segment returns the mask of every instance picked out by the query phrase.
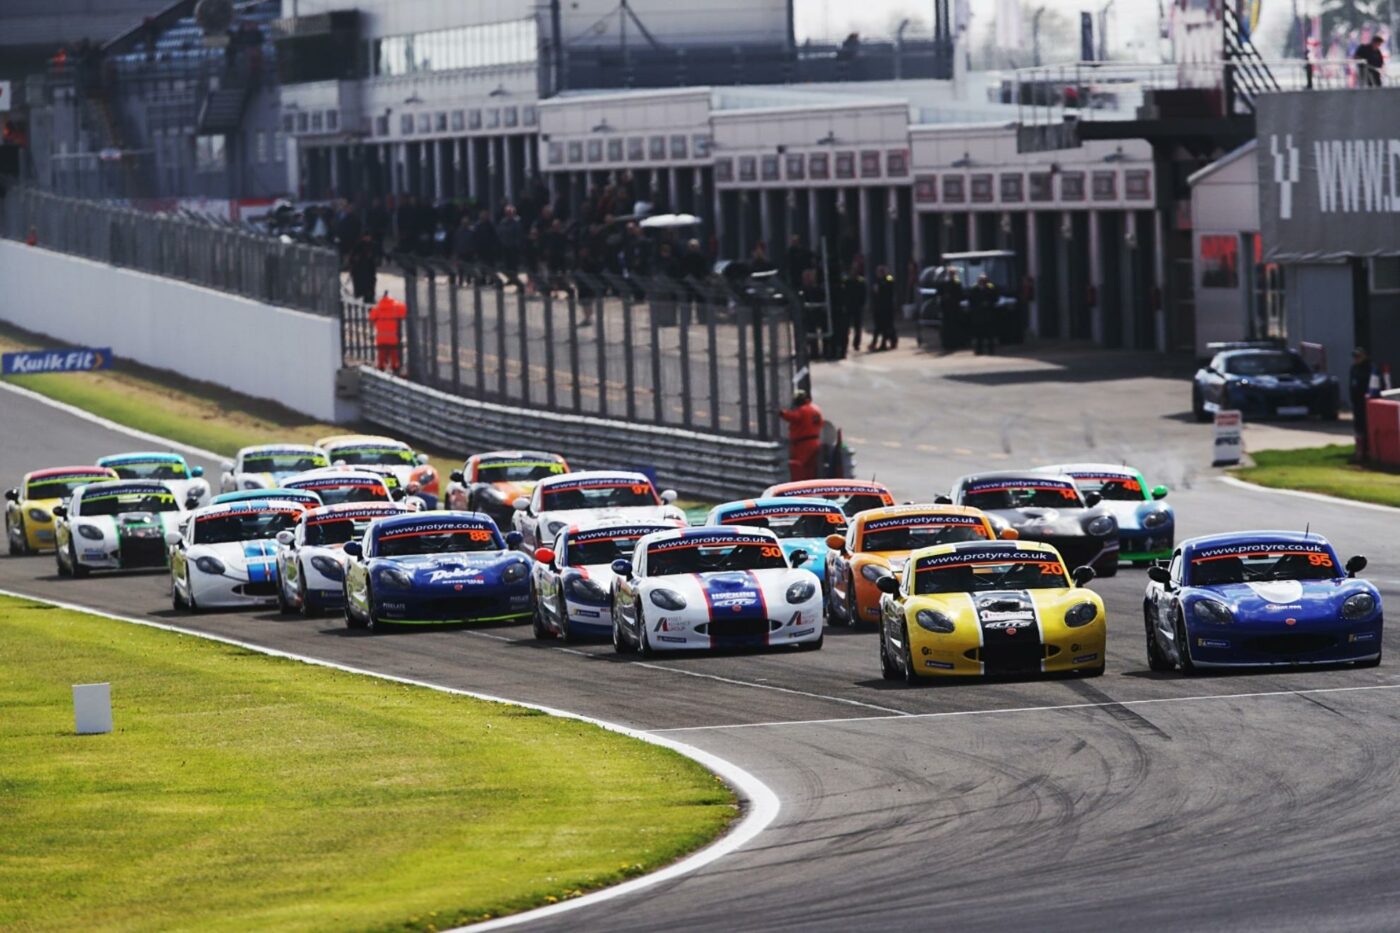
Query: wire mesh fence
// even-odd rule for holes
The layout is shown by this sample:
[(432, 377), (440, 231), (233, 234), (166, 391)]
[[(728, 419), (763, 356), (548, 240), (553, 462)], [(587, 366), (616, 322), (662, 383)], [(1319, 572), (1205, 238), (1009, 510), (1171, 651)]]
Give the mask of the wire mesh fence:
[[(678, 280), (663, 276), (624, 278), (607, 274), (576, 273), (534, 288), (505, 275), (461, 275), (450, 270), (421, 266), (405, 273), (408, 314), (401, 332), (409, 378), (461, 396), (531, 408), (758, 439), (778, 438), (777, 409), (787, 404), (796, 385), (805, 384), (807, 349), (800, 305), (775, 281)], [(378, 361), (366, 304), (347, 301), (342, 331), (347, 363)]]
[(60, 196), (20, 186), (0, 197), (0, 235), (17, 240), (31, 235), (43, 247), (244, 296), (270, 304), (326, 315), (339, 314), (340, 283), (338, 258), (334, 250), (283, 241), (214, 221), (139, 211), (115, 205)]

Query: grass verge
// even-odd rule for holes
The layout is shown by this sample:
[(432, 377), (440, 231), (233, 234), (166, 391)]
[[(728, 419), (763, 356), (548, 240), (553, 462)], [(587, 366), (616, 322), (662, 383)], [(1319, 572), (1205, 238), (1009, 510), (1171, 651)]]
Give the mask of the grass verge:
[(1350, 463), (1355, 448), (1349, 444), (1292, 450), (1262, 451), (1252, 453), (1253, 466), (1239, 468), (1231, 472), (1238, 478), (1267, 487), (1308, 491), (1354, 500), (1400, 507), (1400, 471), (1388, 471)]
[[(7, 598), (0, 607), (0, 929), (440, 929), (562, 899), (660, 866), (716, 837), (737, 813), (733, 796), (717, 778), (678, 754), (592, 726), (539, 713), (272, 658), (209, 641)], [(111, 681), (116, 732), (100, 736), (73, 736), (70, 684)]]

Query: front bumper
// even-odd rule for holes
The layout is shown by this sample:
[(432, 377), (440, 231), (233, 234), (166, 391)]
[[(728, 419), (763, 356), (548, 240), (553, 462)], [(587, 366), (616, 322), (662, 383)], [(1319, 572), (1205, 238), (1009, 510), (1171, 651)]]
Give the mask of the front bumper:
[(1174, 549), (1174, 530), (1170, 527), (1160, 530), (1120, 530), (1119, 539), (1119, 559), (1125, 561), (1144, 561), (1170, 558)]
[(168, 547), (162, 538), (149, 538), (133, 539), (127, 538), (114, 547), (104, 541), (92, 547), (77, 546), (77, 563), (89, 570), (154, 570), (167, 568), (169, 564)]
[(1188, 629), (1190, 657), (1196, 667), (1285, 667), (1349, 663), (1373, 659), (1381, 653), (1383, 621), (1379, 618), (1361, 623), (1330, 621), (1288, 628), (1275, 624), (1264, 626), (1240, 625), (1204, 627), (1192, 623)]
[(1331, 391), (1322, 391), (1310, 388), (1299, 389), (1266, 390), (1251, 388), (1232, 388), (1227, 394), (1226, 407), (1232, 407), (1240, 411), (1248, 418), (1287, 418), (1319, 415), (1336, 408), (1336, 401)]
[(251, 581), (245, 576), (238, 576), (227, 573), (217, 577), (200, 573), (191, 578), (190, 587), (194, 599), (199, 608), (232, 608), (276, 605), (276, 596), (280, 581), (275, 572), (267, 580)]
[(647, 620), (647, 640), (655, 651), (670, 651), (757, 648), (816, 642), (823, 636), (823, 623), (820, 598), (799, 607), (793, 607), (786, 618), (736, 619), (709, 619), (692, 622), (667, 616)]
[(910, 633), (910, 652), (917, 674), (922, 677), (976, 677), (1060, 673), (1102, 667), (1105, 656), (1106, 630), (1105, 621), (1101, 618), (1081, 628), (1046, 632), (1037, 637), (1034, 631), (1022, 631), (1013, 636), (1000, 632), (981, 638), (974, 626), (961, 621), (953, 633), (937, 634), (915, 626)]
[(375, 593), (374, 615), (378, 620), (395, 624), (418, 625), (449, 624), (471, 622), (512, 621), (529, 618), (532, 613), (528, 582), (523, 585), (486, 592), (462, 593), (451, 589), (396, 593)]
[(568, 627), (571, 635), (590, 637), (606, 637), (611, 635), (612, 628), (610, 603), (590, 603), (566, 599), (565, 606)]

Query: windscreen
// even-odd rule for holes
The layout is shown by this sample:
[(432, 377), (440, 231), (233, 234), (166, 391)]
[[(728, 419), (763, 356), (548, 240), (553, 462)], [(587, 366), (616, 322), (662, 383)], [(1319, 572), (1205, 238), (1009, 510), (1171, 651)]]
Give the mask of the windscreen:
[(787, 564), (781, 548), (772, 539), (761, 536), (700, 536), (665, 540), (650, 545), (647, 551), (647, 575), (655, 577), (685, 574), (784, 568)]
[(1073, 509), (1083, 507), (1083, 503), (1073, 482), (1047, 478), (1008, 478), (1003, 479), (972, 481), (964, 486), (959, 504), (985, 510), (1005, 510), (1027, 508), (1046, 508)]
[(1308, 375), (1311, 371), (1301, 357), (1291, 353), (1280, 351), (1241, 354), (1233, 355), (1227, 358), (1224, 365), (1225, 371), (1230, 374), (1245, 376), (1270, 375)]
[(397, 466), (414, 465), (416, 461), (413, 451), (404, 447), (380, 445), (358, 445), (335, 448), (330, 454), (331, 459), (352, 466)]
[(741, 525), (768, 529), (781, 539), (818, 539), (833, 534), (846, 534), (846, 517), (837, 505), (821, 506), (804, 504), (791, 506), (760, 506), (727, 511), (719, 517), (719, 525)]
[(114, 515), (135, 512), (166, 512), (177, 511), (179, 507), (174, 496), (168, 491), (143, 490), (138, 492), (106, 493), (84, 498), (81, 503), (81, 515), (85, 517)]
[(290, 509), (265, 509), (202, 516), (196, 520), (193, 544), (216, 544), (274, 538), (282, 530), (294, 528), (300, 513)]
[(861, 535), (858, 550), (869, 552), (909, 551), (929, 546), (987, 539), (989, 537), (984, 521), (977, 516), (928, 514), (892, 517), (866, 522)]
[(601, 479), (562, 484), (544, 489), (541, 494), (543, 511), (554, 511), (659, 505), (660, 501), (654, 489), (649, 482), (626, 479), (609, 480)]
[(644, 535), (659, 530), (661, 526), (607, 529), (576, 532), (569, 536), (566, 543), (568, 565), (572, 567), (607, 565), (619, 558), (631, 558), (637, 540)]
[(94, 482), (112, 480), (111, 474), (104, 473), (100, 474), (80, 474), (58, 475), (32, 480), (26, 486), (25, 498), (29, 500), (68, 499), (77, 489)]
[(484, 526), (459, 524), (435, 524), (419, 528), (409, 528), (402, 530), (387, 530), (379, 536), (376, 546), (376, 556), (389, 558), (419, 555), (497, 551), (505, 549), (503, 543), (495, 531)]
[(538, 481), (553, 476), (565, 473), (566, 469), (564, 464), (554, 461), (521, 459), (521, 460), (482, 461), (477, 464), (477, 481), (484, 483), (510, 482), (514, 483)]
[(887, 492), (860, 487), (834, 485), (775, 492), (774, 495), (781, 497), (806, 497), (824, 499), (832, 502), (838, 506), (846, 516), (851, 517), (862, 511), (894, 505), (893, 497)]
[(319, 453), (302, 452), (300, 453), (262, 453), (245, 456), (242, 461), (241, 471), (247, 473), (296, 473), (329, 466), (326, 456)]
[(303, 488), (317, 493), (324, 505), (336, 505), (344, 503), (357, 503), (393, 501), (383, 483), (379, 480), (355, 479), (338, 480), (330, 478), (300, 482), (290, 488)]
[(1082, 492), (1097, 492), (1103, 500), (1120, 501), (1142, 501), (1147, 498), (1141, 482), (1136, 476), (1102, 472), (1076, 472), (1071, 475)]
[(1260, 542), (1200, 549), (1192, 556), (1190, 585), (1209, 586), (1259, 582), (1295, 580), (1300, 581), (1333, 579), (1342, 576), (1335, 555), (1328, 546), (1317, 544), (1287, 544)]
[(188, 477), (187, 467), (182, 461), (159, 459), (149, 460), (126, 460), (107, 464), (122, 479), (172, 479), (181, 480)]
[(375, 519), (385, 517), (385, 512), (370, 516), (338, 516), (309, 520), (306, 525), (304, 542), (306, 546), (330, 547), (343, 544), (351, 540), (359, 539)]
[(999, 550), (965, 551), (920, 558), (915, 569), (914, 592), (918, 595), (1014, 590), (1065, 588), (1070, 585), (1063, 566), (1057, 556), (1051, 552)]

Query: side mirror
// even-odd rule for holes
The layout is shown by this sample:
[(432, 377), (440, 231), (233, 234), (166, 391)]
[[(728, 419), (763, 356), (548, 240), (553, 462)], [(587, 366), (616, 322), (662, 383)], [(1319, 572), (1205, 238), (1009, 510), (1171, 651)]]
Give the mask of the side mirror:
[(520, 547), (524, 540), (523, 536), (519, 531), (512, 530), (505, 535), (505, 542), (510, 549), (515, 549)]
[(1165, 498), (1168, 494), (1168, 488), (1163, 485), (1158, 485), (1153, 487), (1150, 494), (1153, 500), (1159, 500)]
[(1164, 585), (1170, 585), (1171, 581), (1170, 573), (1168, 569), (1160, 566), (1150, 566), (1147, 572), (1148, 578), (1152, 581)]
[(797, 567), (807, 562), (810, 557), (809, 553), (804, 549), (799, 549), (794, 550), (789, 556), (790, 564), (793, 567)]
[(1368, 561), (1364, 556), (1357, 555), (1348, 559), (1346, 563), (1345, 568), (1349, 577), (1354, 577), (1366, 568)]
[(831, 534), (826, 537), (825, 542), (830, 549), (838, 551), (843, 551), (845, 546), (845, 537), (838, 534)]
[(611, 568), (616, 575), (626, 578), (631, 576), (633, 568), (631, 561), (625, 558), (619, 558), (612, 561)]
[(172, 547), (176, 547), (180, 546), (183, 540), (183, 536), (177, 531), (167, 531), (164, 537), (166, 544)]
[(357, 541), (348, 541), (343, 548), (343, 552), (348, 556), (358, 558), (363, 556), (363, 548), (361, 543)]
[(418, 453), (415, 457), (415, 462), (419, 465), (425, 465), (429, 463), (430, 459), (426, 453)]
[(535, 550), (534, 554), (534, 558), (537, 562), (548, 565), (553, 565), (556, 556), (554, 550), (548, 547), (540, 547)]
[(1020, 537), (1019, 531), (1013, 527), (1007, 526), (999, 532), (998, 537), (1003, 540), (1018, 540)]
[(900, 582), (895, 576), (883, 576), (877, 579), (876, 584), (877, 589), (884, 594), (895, 595), (899, 593), (900, 589)]
[(1075, 568), (1071, 573), (1071, 577), (1075, 585), (1079, 587), (1087, 586), (1096, 576), (1094, 569), (1088, 565)]
[(204, 467), (197, 465), (191, 468), (190, 473), (192, 477), (197, 478), (204, 476)]
[(278, 543), (285, 546), (291, 546), (294, 541), (294, 535), (292, 531), (288, 530), (283, 530), (277, 533), (276, 538)]
[(529, 510), (530, 500), (527, 498), (522, 496), (515, 499), (512, 504), (514, 509), (519, 512), (526, 512)]
[(1084, 494), (1084, 499), (1086, 507), (1093, 508), (1100, 504), (1103, 500), (1102, 495), (1096, 491), (1092, 491)]
[(199, 494), (192, 492), (186, 499), (184, 504), (186, 509), (193, 509), (198, 506), (200, 499)]
[(395, 486), (389, 489), (390, 497), (395, 501), (400, 501), (406, 498), (407, 492), (403, 487)]
[(11, 488), (5, 492), (5, 498), (12, 502), (19, 502), (19, 490), (16, 488)]
[(225, 473), (234, 473), (234, 462), (227, 460), (221, 461), (221, 470)]
[(674, 490), (667, 489), (661, 492), (660, 497), (664, 503), (669, 504), (674, 503), (678, 498), (678, 493)]
[(953, 501), (951, 497), (947, 495), (938, 495), (934, 497), (934, 504), (946, 505), (953, 504)]
[(465, 481), (463, 472), (459, 470), (450, 472), (449, 477), (451, 481), (459, 483), (464, 483)]
[(68, 507), (60, 504), (56, 506), (51, 510), (53, 515), (57, 517), (67, 517), (69, 513)]

